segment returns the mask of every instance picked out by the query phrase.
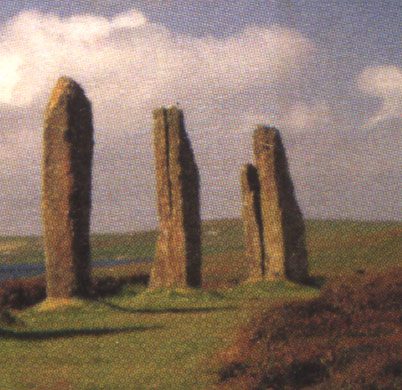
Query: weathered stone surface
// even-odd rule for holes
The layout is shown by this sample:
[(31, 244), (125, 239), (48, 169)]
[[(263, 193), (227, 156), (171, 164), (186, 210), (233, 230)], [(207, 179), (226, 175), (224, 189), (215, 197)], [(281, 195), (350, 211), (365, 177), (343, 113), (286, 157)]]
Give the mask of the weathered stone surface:
[(287, 277), (292, 280), (299, 281), (305, 280), (308, 275), (307, 253), (305, 245), (305, 231), (303, 218), (295, 197), (294, 188), (290, 177), (286, 155), (279, 132), (274, 128), (260, 126), (255, 130), (253, 138), (254, 156), (258, 173), (260, 188), (261, 214), (263, 227), (263, 238), (265, 265), (265, 278), (270, 280)]
[(248, 281), (253, 281), (262, 280), (265, 272), (264, 267), (263, 229), (261, 217), (260, 200), (260, 188), (257, 170), (252, 164), (247, 164), (243, 166), (241, 174), (242, 210), (242, 214), (245, 242), (247, 263), (249, 267)]
[(201, 235), (199, 185), (199, 175), (191, 146), (185, 131), (182, 111), (175, 106), (167, 108), (161, 108), (154, 111), (154, 144), (157, 198), (160, 229), (160, 233), (157, 243), (155, 257), (149, 284), (149, 288), (180, 287), (197, 287), (201, 285)]
[(53, 90), (45, 112), (44, 127), (42, 171), (42, 217), (46, 263), (47, 294), (48, 298), (67, 298), (77, 295), (85, 295), (90, 283), (90, 255), (89, 232), (91, 197), (91, 170), (93, 150), (93, 132), (91, 106), (80, 86), (70, 78), (62, 77), (57, 82)]

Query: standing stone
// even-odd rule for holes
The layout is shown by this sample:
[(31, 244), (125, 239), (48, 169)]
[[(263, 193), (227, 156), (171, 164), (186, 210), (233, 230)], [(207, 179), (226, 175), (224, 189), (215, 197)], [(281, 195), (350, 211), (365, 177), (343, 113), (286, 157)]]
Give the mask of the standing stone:
[(304, 281), (308, 276), (307, 252), (305, 245), (305, 231), (303, 218), (295, 197), (294, 188), (290, 177), (286, 155), (279, 132), (274, 128), (259, 126), (254, 133), (254, 156), (258, 173), (260, 188), (261, 214), (263, 227), (263, 239), (266, 274), (265, 278), (269, 280), (287, 278), (297, 281)]
[(155, 257), (149, 284), (150, 288), (181, 287), (199, 287), (201, 283), (201, 235), (199, 185), (199, 175), (191, 146), (185, 131), (182, 111), (173, 105), (172, 107), (156, 109), (153, 113), (154, 121), (154, 145), (157, 199), (160, 229), (160, 234), (157, 241)]
[(47, 298), (67, 298), (77, 295), (85, 295), (90, 284), (90, 256), (89, 233), (91, 197), (91, 169), (93, 150), (93, 132), (91, 106), (82, 89), (74, 80), (61, 76), (53, 90), (45, 112), (44, 127), (42, 171), (42, 217), (46, 266)]
[(265, 271), (264, 266), (263, 229), (261, 217), (260, 200), (260, 188), (257, 170), (252, 164), (245, 164), (241, 173), (242, 210), (243, 223), (246, 251), (247, 262), (249, 269), (248, 281), (253, 281), (262, 280)]

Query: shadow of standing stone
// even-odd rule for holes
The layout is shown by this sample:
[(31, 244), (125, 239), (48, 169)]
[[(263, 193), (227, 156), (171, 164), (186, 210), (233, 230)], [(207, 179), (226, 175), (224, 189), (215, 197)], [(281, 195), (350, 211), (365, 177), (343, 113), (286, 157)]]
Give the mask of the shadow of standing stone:
[(151, 271), (149, 288), (181, 287), (199, 287), (201, 283), (201, 224), (200, 219), (199, 176), (192, 149), (184, 127), (183, 112), (173, 105), (172, 107), (156, 109), (153, 113), (154, 121), (154, 144), (157, 198), (160, 232), (156, 247), (155, 260)]
[(91, 170), (93, 150), (93, 132), (91, 106), (82, 89), (74, 80), (62, 76), (57, 82), (53, 90), (45, 112), (44, 124), (42, 172), (42, 218), (46, 264), (47, 298), (68, 298), (76, 295), (85, 296), (90, 285), (90, 255), (89, 232), (91, 200)]
[(260, 187), (257, 170), (252, 164), (247, 164), (243, 166), (240, 180), (241, 184), (242, 202), (242, 214), (243, 226), (245, 238), (247, 263), (249, 267), (248, 281), (255, 281), (262, 280), (264, 275), (264, 259), (263, 236), (263, 229), (261, 217), (260, 198)]
[(255, 131), (253, 137), (253, 146), (260, 187), (261, 216), (263, 228), (263, 241), (265, 264), (265, 279), (270, 280), (286, 278), (296, 281), (305, 281), (308, 277), (308, 270), (307, 253), (305, 243), (305, 228), (302, 214), (296, 200), (294, 188), (290, 176), (286, 155), (279, 132), (274, 128), (259, 126)]

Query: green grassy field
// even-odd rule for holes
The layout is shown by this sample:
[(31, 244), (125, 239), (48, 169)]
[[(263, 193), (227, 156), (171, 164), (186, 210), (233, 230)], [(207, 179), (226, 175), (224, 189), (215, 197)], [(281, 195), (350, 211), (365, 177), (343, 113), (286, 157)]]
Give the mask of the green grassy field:
[[(272, 304), (317, 296), (318, 288), (285, 282), (261, 283), (246, 286), (239, 283), (247, 277), (240, 220), (236, 220), (209, 221), (203, 225), (203, 275), (206, 289), (200, 291), (187, 289), (148, 293), (143, 286), (127, 285), (119, 295), (99, 301), (78, 302), (76, 307), (44, 311), (37, 307), (14, 313), (19, 321), (10, 327), (4, 323), (0, 327), (0, 389), (187, 389), (212, 389), (217, 376), (214, 353), (232, 342), (238, 326), (247, 322), (255, 312)], [(311, 273), (319, 282), (362, 269), (384, 269), (401, 264), (402, 242), (402, 224), (340, 221), (307, 221), (307, 240)], [(155, 231), (141, 233), (96, 235), (92, 239), (93, 261), (104, 258), (152, 258), (156, 236)], [(0, 240), (0, 256), (4, 263), (22, 263), (43, 261), (40, 237), (7, 237)], [(151, 263), (97, 269), (95, 273), (117, 275), (150, 270)]]

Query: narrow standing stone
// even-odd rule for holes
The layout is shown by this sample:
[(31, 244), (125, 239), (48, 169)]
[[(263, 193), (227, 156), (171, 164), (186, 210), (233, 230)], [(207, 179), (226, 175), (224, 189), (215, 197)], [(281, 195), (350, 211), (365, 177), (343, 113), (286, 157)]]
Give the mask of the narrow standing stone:
[(91, 198), (91, 170), (93, 150), (93, 132), (91, 106), (82, 89), (74, 80), (62, 76), (57, 82), (53, 90), (45, 112), (44, 127), (42, 171), (42, 218), (46, 264), (47, 298), (67, 298), (77, 295), (85, 295), (90, 284), (90, 254), (89, 233)]
[(294, 188), (290, 176), (285, 152), (278, 129), (259, 126), (254, 133), (254, 153), (258, 174), (260, 186), (261, 210), (263, 229), (263, 239), (266, 274), (265, 278), (271, 280), (285, 277), (297, 281), (304, 281), (308, 276), (307, 252), (305, 245), (305, 231), (303, 218), (295, 197)]
[(201, 235), (199, 185), (199, 175), (191, 146), (184, 128), (183, 112), (174, 106), (169, 108), (161, 108), (154, 111), (154, 144), (157, 198), (160, 227), (160, 234), (157, 241), (155, 257), (149, 284), (150, 288), (179, 287), (199, 287), (201, 283)]
[(249, 270), (248, 281), (253, 281), (262, 280), (265, 272), (264, 267), (263, 228), (261, 219), (260, 198), (260, 188), (257, 170), (252, 164), (245, 164), (241, 173), (242, 210), (243, 223), (246, 251), (247, 264), (249, 265)]

